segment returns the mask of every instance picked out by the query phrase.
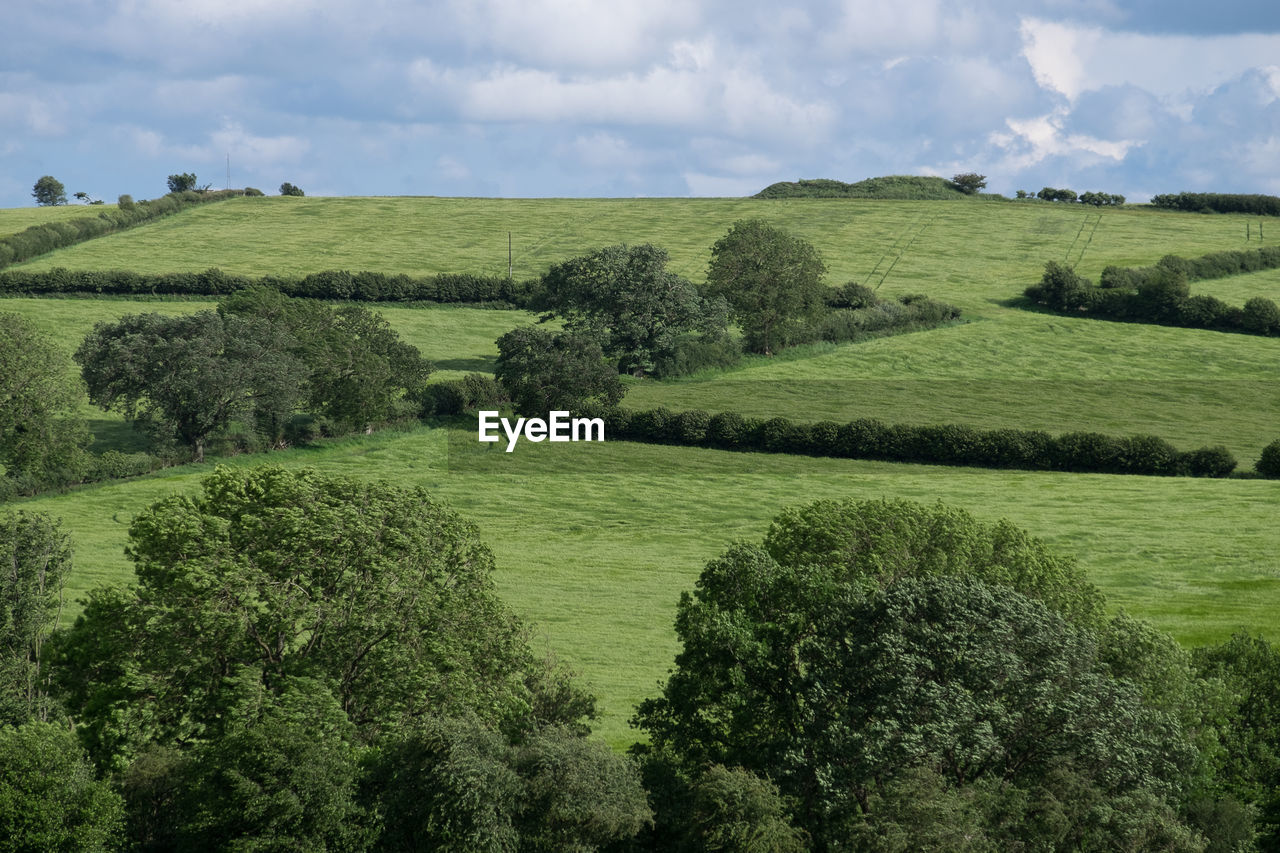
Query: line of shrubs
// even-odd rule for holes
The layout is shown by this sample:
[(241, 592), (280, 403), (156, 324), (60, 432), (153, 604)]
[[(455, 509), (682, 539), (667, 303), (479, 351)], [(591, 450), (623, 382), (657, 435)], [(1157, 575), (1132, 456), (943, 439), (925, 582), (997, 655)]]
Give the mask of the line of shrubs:
[(1126, 268), (1110, 265), (1102, 271), (1099, 282), (1102, 288), (1135, 290), (1152, 278), (1168, 271), (1180, 273), (1189, 281), (1223, 278), (1280, 267), (1280, 246), (1269, 246), (1253, 250), (1234, 250), (1211, 253), (1197, 258), (1184, 258), (1174, 255), (1166, 255), (1154, 265), (1146, 267), (1130, 267)]
[(301, 277), (270, 276), (254, 277), (231, 274), (215, 268), (199, 272), (148, 274), (119, 270), (98, 271), (55, 268), (47, 271), (8, 270), (0, 273), (0, 293), (26, 293), (30, 294), (77, 293), (136, 295), (141, 294), (228, 295), (242, 289), (260, 285), (274, 288), (289, 296), (339, 300), (376, 301), (494, 302), (524, 307), (537, 282), (513, 282), (505, 277), (446, 273), (425, 277), (364, 271), (356, 272), (337, 270), (317, 272)]
[[(1226, 477), (1236, 468), (1237, 460), (1221, 445), (1182, 452), (1163, 439), (1147, 435), (1120, 437), (1088, 432), (1067, 433), (1055, 437), (1044, 431), (1013, 429), (983, 430), (960, 424), (934, 425), (886, 424), (876, 419), (862, 418), (843, 424), (829, 421), (809, 423), (783, 417), (755, 418), (732, 412), (713, 414), (698, 410), (674, 412), (663, 407), (640, 411), (588, 402), (578, 408), (577, 415), (603, 418), (607, 437), (642, 442), (748, 451), (929, 464), (1014, 469), (1168, 476)], [(499, 408), (507, 401), (500, 386), (489, 377), (477, 375), (430, 386), (423, 417), (456, 415), (482, 408)]]
[(0, 238), (0, 269), (57, 249), (63, 248), (171, 214), (195, 205), (251, 194), (246, 190), (198, 191), (171, 193), (154, 200), (133, 201), (129, 195), (121, 195), (117, 209), (100, 210), (95, 215), (34, 225), (20, 232)]
[(1110, 287), (1100, 287), (1062, 264), (1050, 261), (1041, 281), (1026, 288), (1023, 294), (1036, 302), (1059, 312), (1115, 320), (1271, 336), (1280, 335), (1280, 306), (1266, 297), (1252, 297), (1241, 307), (1233, 306), (1208, 294), (1190, 295), (1187, 276), (1179, 269), (1159, 265), (1140, 275), (1131, 276), (1136, 285), (1132, 290), (1120, 285), (1129, 283), (1113, 273)]
[(1280, 216), (1280, 197), (1260, 194), (1182, 193), (1155, 195), (1150, 201), (1153, 206), (1165, 209), (1207, 213), (1241, 213), (1272, 216)]
[(1075, 191), (1068, 188), (1043, 187), (1039, 192), (1033, 194), (1028, 191), (1020, 190), (1016, 191), (1016, 198), (1021, 200), (1026, 199), (1038, 199), (1043, 201), (1073, 203), (1077, 202), (1099, 207), (1104, 206), (1123, 206), (1126, 200), (1124, 195), (1093, 191), (1087, 191), (1078, 195)]

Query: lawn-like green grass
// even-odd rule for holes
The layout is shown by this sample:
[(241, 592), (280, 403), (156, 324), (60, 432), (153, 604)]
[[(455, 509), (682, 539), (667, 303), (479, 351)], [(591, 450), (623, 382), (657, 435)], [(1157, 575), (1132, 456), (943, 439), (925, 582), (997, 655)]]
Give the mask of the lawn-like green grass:
[[(701, 282), (713, 243), (737, 219), (762, 216), (812, 241), (827, 259), (830, 284), (858, 279), (890, 297), (918, 291), (962, 306), (965, 324), (842, 346), (818, 345), (744, 362), (738, 369), (666, 383), (632, 382), (626, 404), (835, 420), (872, 416), (888, 421), (1157, 434), (1184, 448), (1224, 443), (1246, 466), (1279, 431), (1280, 395), (1275, 377), (1280, 341), (1249, 336), (1061, 317), (1028, 310), (1017, 298), (1049, 260), (1067, 261), (1095, 280), (1106, 264), (1146, 265), (1169, 253), (1187, 256), (1248, 247), (1242, 218), (1033, 203), (706, 199), (566, 200), (261, 198), (219, 202), (52, 254), (27, 266), (170, 271), (216, 267), (243, 274), (295, 274), (325, 269), (506, 274), (509, 231), (515, 277), (536, 276), (556, 261), (611, 243), (653, 242), (668, 249), (674, 271)], [(426, 486), (476, 521), (499, 558), (499, 589), (602, 698), (602, 733), (617, 746), (630, 739), (624, 723), (636, 701), (653, 693), (676, 652), (671, 622), (680, 590), (690, 588), (702, 565), (734, 538), (758, 539), (780, 507), (821, 497), (902, 497), (959, 504), (984, 519), (1008, 517), (1079, 558), (1113, 603), (1149, 618), (1192, 645), (1221, 639), (1237, 628), (1267, 629), (1280, 615), (1280, 571), (1274, 515), (1280, 484), (1258, 480), (1214, 481), (955, 469), (611, 443), (523, 446), (509, 455), (466, 432), (424, 429), (352, 439), (319, 448), (229, 460), (236, 466), (272, 461)], [(78, 549), (73, 593), (128, 577), (122, 551), (128, 520), (148, 502), (174, 490), (192, 491), (204, 465), (26, 502), (63, 517)], [(526, 312), (377, 305), (393, 327), (437, 364), (442, 378), (492, 369), (499, 334), (536, 319)], [(95, 321), (143, 310), (192, 311), (213, 306), (209, 301), (5, 299), (0, 308), (31, 316), (69, 355)], [(1234, 303), (1276, 292), (1275, 272), (1192, 285)], [(94, 426), (113, 446), (128, 447), (122, 423), (98, 412)]]
[[(346, 440), (327, 447), (228, 460), (235, 467), (271, 462), (425, 487), (475, 521), (498, 557), (498, 590), (599, 697), (603, 716), (598, 729), (614, 746), (628, 743), (627, 719), (637, 701), (655, 693), (677, 650), (671, 624), (680, 592), (691, 588), (702, 566), (735, 539), (758, 540), (780, 507), (822, 498), (902, 498), (958, 504), (986, 521), (1006, 516), (1065, 552), (1076, 554), (1113, 605), (1150, 619), (1188, 644), (1221, 640), (1237, 629), (1268, 630), (1280, 609), (1280, 530), (1273, 524), (1280, 483), (986, 471), (652, 446), (610, 441), (600, 444), (520, 444), (512, 454), (477, 442), (471, 429), (425, 429)], [(68, 593), (75, 599), (97, 583), (118, 583), (130, 574), (123, 552), (129, 520), (148, 503), (173, 492), (194, 493), (205, 465), (23, 502), (23, 508), (59, 515), (76, 542), (76, 566)]]
[(117, 205), (93, 205), (70, 204), (63, 205), (0, 209), (0, 237), (15, 234), (29, 227), (50, 222), (82, 217), (91, 217), (104, 210), (115, 209)]

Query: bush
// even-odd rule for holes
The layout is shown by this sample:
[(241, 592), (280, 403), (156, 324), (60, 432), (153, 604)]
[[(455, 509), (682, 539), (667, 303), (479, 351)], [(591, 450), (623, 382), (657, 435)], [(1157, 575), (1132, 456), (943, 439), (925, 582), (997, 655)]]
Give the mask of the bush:
[(706, 441), (713, 446), (728, 449), (740, 448), (748, 439), (748, 430), (746, 421), (742, 416), (734, 412), (721, 412), (709, 418), (706, 434)]
[(655, 359), (652, 374), (656, 378), (669, 378), (693, 374), (703, 370), (723, 369), (733, 366), (741, 360), (742, 352), (741, 344), (737, 340), (725, 339), (708, 341), (693, 337), (686, 337), (678, 341), (673, 352), (661, 355)]
[(128, 194), (122, 194), (118, 196), (118, 209), (125, 211), (132, 211), (136, 209), (136, 205), (132, 196)]
[(247, 197), (262, 197), (266, 195), (262, 190), (252, 187), (244, 187), (244, 195)]
[(302, 189), (288, 182), (285, 182), (280, 185), (279, 191), (281, 196), (286, 196), (301, 197), (305, 195)]
[(425, 386), (421, 393), (419, 410), (422, 417), (457, 415), (482, 409), (497, 409), (509, 401), (507, 394), (495, 378), (486, 374), (472, 373), (460, 379), (440, 382)]
[(1242, 323), (1246, 329), (1257, 334), (1270, 335), (1280, 333), (1280, 308), (1271, 300), (1264, 297), (1254, 297), (1244, 302)]
[(1255, 464), (1255, 469), (1260, 476), (1270, 479), (1280, 479), (1280, 438), (1269, 444), (1264, 448)]
[(676, 415), (670, 427), (673, 440), (680, 445), (689, 446), (703, 445), (706, 441), (710, 422), (710, 414), (700, 410), (687, 410)]
[(1179, 455), (1178, 468), (1191, 476), (1220, 478), (1229, 476), (1238, 463), (1233, 455), (1223, 446), (1212, 446), (1190, 451)]

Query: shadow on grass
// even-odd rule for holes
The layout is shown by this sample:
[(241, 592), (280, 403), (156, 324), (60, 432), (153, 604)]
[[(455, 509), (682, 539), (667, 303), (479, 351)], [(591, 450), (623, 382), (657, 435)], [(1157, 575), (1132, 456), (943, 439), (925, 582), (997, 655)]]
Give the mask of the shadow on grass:
[(134, 429), (127, 423), (121, 420), (104, 418), (90, 418), (87, 422), (90, 431), (94, 437), (94, 441), (90, 448), (93, 453), (98, 454), (113, 450), (123, 453), (147, 452), (152, 448), (148, 438)]

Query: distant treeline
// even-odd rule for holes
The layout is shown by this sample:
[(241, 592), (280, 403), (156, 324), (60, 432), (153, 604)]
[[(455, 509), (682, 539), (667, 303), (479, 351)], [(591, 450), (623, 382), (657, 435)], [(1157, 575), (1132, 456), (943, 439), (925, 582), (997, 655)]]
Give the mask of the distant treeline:
[(1272, 216), (1280, 216), (1280, 197), (1268, 195), (1256, 194), (1183, 193), (1155, 195), (1150, 201), (1153, 206), (1166, 209), (1196, 212), (1239, 213)]
[(793, 182), (777, 182), (760, 191), (752, 198), (763, 199), (819, 198), (882, 199), (917, 200), (956, 199), (970, 197), (952, 181), (937, 176), (912, 176), (897, 175), (868, 178), (854, 183), (848, 183), (832, 179), (806, 179)]
[(370, 301), (498, 302), (525, 307), (536, 282), (515, 282), (504, 277), (448, 273), (420, 277), (364, 271), (354, 272), (335, 270), (318, 272), (299, 277), (271, 276), (254, 277), (231, 274), (215, 268), (199, 272), (152, 274), (120, 270), (96, 271), (55, 268), (47, 271), (8, 270), (0, 273), (0, 293), (56, 294), (63, 293), (116, 294), (122, 295), (169, 294), (223, 296), (253, 286), (268, 286), (289, 296), (339, 300)]
[(1209, 294), (1190, 295), (1188, 280), (1215, 278), (1280, 266), (1280, 246), (1251, 251), (1222, 252), (1191, 260), (1168, 255), (1152, 267), (1128, 269), (1109, 267), (1103, 271), (1101, 288), (1060, 263), (1048, 262), (1041, 281), (1026, 288), (1025, 295), (1039, 304), (1060, 312), (1116, 320), (1272, 336), (1280, 334), (1280, 309), (1273, 300), (1261, 296), (1251, 298), (1241, 307), (1231, 305)]
[(168, 194), (158, 199), (134, 202), (129, 195), (121, 195), (118, 208), (98, 211), (94, 215), (34, 225), (18, 233), (0, 238), (0, 268), (25, 261), (42, 254), (165, 216), (191, 206), (261, 192), (237, 189), (204, 192), (190, 191)]
[(1056, 437), (1042, 431), (1015, 429), (983, 430), (960, 424), (932, 425), (887, 424), (867, 417), (842, 424), (833, 422), (800, 423), (784, 417), (751, 418), (730, 411), (712, 415), (699, 409), (675, 413), (663, 407), (638, 411), (617, 407), (587, 405), (579, 414), (604, 418), (608, 438), (654, 443), (749, 451), (926, 464), (1073, 472), (1175, 476), (1226, 477), (1238, 464), (1230, 452), (1220, 445), (1182, 452), (1160, 437), (1145, 435), (1120, 437), (1088, 432), (1065, 433)]

